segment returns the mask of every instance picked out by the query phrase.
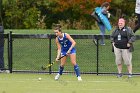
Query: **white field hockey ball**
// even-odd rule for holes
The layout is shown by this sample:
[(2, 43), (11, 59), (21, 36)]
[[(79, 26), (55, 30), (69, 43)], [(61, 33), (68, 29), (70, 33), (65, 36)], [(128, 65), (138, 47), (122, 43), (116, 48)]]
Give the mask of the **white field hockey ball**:
[(43, 80), (41, 79), (43, 78), (38, 78), (39, 81)]

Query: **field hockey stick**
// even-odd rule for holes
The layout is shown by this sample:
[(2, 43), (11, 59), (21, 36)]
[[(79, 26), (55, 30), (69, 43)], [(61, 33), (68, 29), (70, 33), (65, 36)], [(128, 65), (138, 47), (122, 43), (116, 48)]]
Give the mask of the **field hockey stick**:
[[(50, 67), (56, 63), (56, 60), (54, 61), (50, 64), (46, 65), (45, 67), (43, 66), (42, 65), (41, 69), (44, 70)], [(59, 60), (64, 57), (68, 55), (65, 55), (61, 57), (57, 60)]]

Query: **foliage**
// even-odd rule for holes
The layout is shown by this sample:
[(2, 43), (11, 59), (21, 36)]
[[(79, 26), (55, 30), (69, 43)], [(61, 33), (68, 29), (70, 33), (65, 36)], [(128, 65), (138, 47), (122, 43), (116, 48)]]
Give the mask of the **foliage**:
[[(52, 10), (53, 13), (57, 13), (58, 15), (59, 16), (58, 20), (69, 20), (69, 23), (72, 25), (70, 25), (72, 29), (91, 29), (91, 25), (95, 22), (92, 22), (95, 20), (92, 20), (91, 22), (87, 21), (90, 19), (90, 20), (92, 19), (90, 15), (93, 10), (96, 6), (101, 4), (101, 3), (105, 1), (109, 1), (109, 2), (112, 0), (97, 0), (99, 1), (95, 0), (53, 0), (53, 4), (51, 4)], [(61, 16), (60, 18), (59, 14), (61, 14)]]
[(42, 18), (40, 14), (38, 14), (38, 22), (35, 24), (37, 24), (37, 28), (40, 29), (45, 29), (46, 27), (45, 22), (44, 21), (46, 16), (42, 16)]
[(23, 20), (23, 25), (26, 27), (24, 28), (29, 28), (27, 29), (32, 28), (36, 28), (36, 24), (38, 19), (38, 14), (40, 14), (40, 13), (36, 7), (33, 7), (31, 8), (26, 11), (25, 12), (24, 18), (25, 17)]
[(3, 11), (4, 9), (3, 18), (5, 28), (42, 28), (40, 29), (48, 28), (48, 29), (52, 28), (52, 24), (57, 23), (65, 24), (65, 27), (63, 28), (70, 29), (92, 29), (93, 26), (95, 26), (95, 21), (90, 15), (95, 7), (100, 6), (104, 1), (110, 2), (111, 6), (110, 11), (112, 15), (111, 19), (110, 20), (113, 25), (115, 25), (118, 18), (123, 15), (123, 17), (124, 15), (127, 19), (133, 15), (134, 11), (135, 2), (128, 2), (131, 0), (3, 0)]
[[(116, 12), (117, 10), (120, 10), (120, 15), (130, 16), (133, 15), (133, 14), (135, 10), (134, 9), (135, 8), (135, 2), (129, 2), (129, 0), (114, 0), (111, 2), (112, 10), (114, 10), (114, 12), (113, 12), (115, 14), (114, 12)], [(128, 3), (129, 2), (129, 3)]]
[(37, 7), (37, 3), (35, 3), (39, 0), (7, 0), (7, 3), (5, 0), (4, 5), (4, 14), (5, 14), (3, 18), (4, 18), (4, 26), (7, 28), (36, 28), (36, 24), (38, 20), (38, 14), (40, 14), (41, 13)]

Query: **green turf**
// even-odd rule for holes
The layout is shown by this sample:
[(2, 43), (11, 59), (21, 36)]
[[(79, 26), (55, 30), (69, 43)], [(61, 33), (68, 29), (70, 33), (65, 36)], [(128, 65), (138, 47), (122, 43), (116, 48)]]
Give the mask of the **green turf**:
[[(102, 75), (96, 76), (98, 75), (82, 75), (82, 77), (83, 81), (79, 82), (75, 76), (76, 75), (70, 74), (63, 75), (58, 81), (55, 81), (54, 78), (55, 74), (50, 75), (46, 74), (22, 74), (15, 73), (11, 74), (0, 74), (0, 93), (139, 93), (140, 82), (140, 78), (137, 76), (132, 77), (134, 78), (128, 79), (127, 76), (123, 76), (122, 78), (115, 78), (117, 77), (112, 75), (110, 76)], [(38, 79), (40, 76), (42, 79), (40, 82)]]
[[(78, 82), (76, 77), (72, 74), (67, 74), (62, 76), (59, 81), (54, 81), (54, 74), (50, 75), (46, 74), (26, 74), (28, 73), (22, 74), (15, 73), (11, 74), (6, 74), (0, 73), (0, 93), (126, 93), (139, 93), (140, 89), (139, 90), (140, 84), (140, 80), (139, 76), (135, 76), (131, 79), (127, 79), (127, 75), (122, 78), (119, 79), (115, 77), (117, 76), (111, 75), (86, 75), (82, 74), (83, 81), (82, 82)], [(13, 69), (16, 70), (41, 70), (40, 68), (44, 63), (44, 65), (48, 63), (48, 40), (44, 39), (14, 39), (13, 44)], [(96, 48), (91, 39), (76, 39), (77, 45), (76, 44), (77, 52), (77, 63), (79, 64), (81, 72), (96, 72)], [(106, 40), (106, 45), (104, 46), (99, 46), (99, 71), (102, 72), (117, 72), (117, 69), (114, 60), (114, 55), (111, 51), (111, 47), (110, 40)], [(135, 45), (135, 51), (133, 54), (133, 71), (137, 73), (138, 72), (139, 72), (139, 48), (140, 44), (138, 40), (134, 45)], [(5, 33), (8, 33), (9, 31), (13, 31), (13, 33), (24, 34), (42, 34), (53, 33), (53, 31), (51, 30), (5, 30)], [(99, 30), (64, 30), (64, 32), (67, 32), (71, 34), (99, 34)], [(56, 47), (53, 39), (52, 42), (52, 60), (55, 59), (56, 53)], [(68, 58), (65, 70), (73, 71), (73, 66), (71, 66), (70, 61)], [(5, 46), (5, 60), (6, 66), (8, 64), (7, 55), (7, 41), (6, 39)], [(58, 70), (58, 64), (55, 64), (52, 68), (54, 71)], [(123, 70), (124, 73), (127, 72), (126, 67), (124, 67)], [(37, 81), (40, 76), (42, 79), (41, 81)], [(108, 35), (112, 32), (107, 32)], [(140, 32), (135, 33), (140, 35)], [(86, 52), (83, 51), (86, 50)]]
[[(43, 30), (39, 29), (5, 29), (5, 31), (3, 32), (8, 33), (11, 31), (16, 34), (52, 34), (53, 33), (53, 29), (41, 29)], [(100, 33), (99, 29), (95, 29), (97, 30), (64, 30), (62, 31), (70, 34), (100, 34)], [(106, 31), (106, 35), (110, 35), (111, 34), (114, 29), (112, 29), (112, 31)], [(135, 33), (136, 35), (140, 35), (140, 30)]]
[[(31, 38), (23, 39), (19, 39), (14, 38), (13, 41), (13, 70), (24, 70), (41, 71), (41, 66), (49, 63), (49, 43), (48, 39), (29, 39)], [(80, 67), (81, 72), (96, 72), (97, 70), (97, 62), (96, 58), (97, 56), (96, 51), (96, 47), (93, 42), (92, 39), (75, 39), (76, 43), (77, 42), (76, 46), (77, 52), (77, 62)], [(105, 40), (106, 44), (105, 46), (99, 46), (99, 72), (117, 72), (117, 68), (116, 68), (114, 55), (111, 51), (111, 45), (110, 40)], [(139, 73), (139, 64), (140, 66), (139, 60), (140, 60), (138, 56), (140, 52), (139, 53), (139, 48), (140, 44), (139, 41), (136, 41), (135, 45), (134, 43), (135, 50), (133, 54), (133, 72), (135, 73)], [(49, 31), (46, 33), (51, 33), (54, 31), (50, 30), (12, 30), (14, 32), (12, 33), (31, 34), (43, 34), (47, 31)], [(99, 31), (97, 30), (63, 30), (66, 32), (73, 34), (82, 34), (99, 33)], [(52, 53), (51, 57), (52, 61), (55, 59), (56, 55), (56, 46), (55, 41), (56, 40), (52, 39), (51, 53)], [(68, 58), (67, 63), (65, 69), (65, 71), (74, 71), (69, 59)], [(8, 64), (7, 55), (7, 40), (5, 43), (5, 54), (4, 52), (5, 58), (5, 63), (6, 69)], [(58, 71), (58, 64), (56, 64), (52, 66), (52, 70), (54, 71)], [(126, 73), (127, 71), (126, 66), (123, 67), (123, 72)], [(7, 32), (11, 30), (6, 30), (5, 30), (5, 33), (9, 33)], [(86, 53), (85, 51), (86, 49)]]
[[(49, 63), (49, 55), (48, 40), (46, 39), (14, 39), (13, 44), (13, 70), (30, 70), (35, 71), (33, 70), (40, 71), (41, 71), (41, 66)], [(97, 66), (97, 62), (96, 58), (97, 56), (96, 51), (96, 47), (92, 41), (92, 39), (76, 39), (77, 45), (76, 44), (77, 56), (77, 62), (80, 67), (81, 72), (96, 72)], [(117, 72), (117, 69), (115, 63), (115, 59), (114, 55), (111, 51), (111, 47), (110, 40), (106, 40), (106, 45), (104, 46), (99, 46), (99, 72)], [(135, 50), (133, 54), (133, 61), (132, 59), (133, 65), (133, 73), (139, 73), (139, 67), (140, 63), (139, 62), (139, 57), (136, 55), (139, 55), (139, 48), (140, 44), (138, 40), (137, 43), (134, 44), (135, 48)], [(56, 54), (56, 45), (54, 40), (52, 40), (52, 53), (51, 51), (52, 58), (51, 56), (52, 61), (55, 60)], [(65, 69), (65, 71), (74, 71), (69, 59), (68, 58), (67, 63)], [(58, 64), (54, 64), (52, 67), (53, 72), (54, 71), (58, 71)], [(123, 67), (123, 72), (126, 73), (127, 71), (126, 66)], [(7, 58), (5, 56), (5, 62), (7, 62)], [(8, 51), (5, 51), (5, 55), (7, 52)], [(86, 53), (85, 51), (86, 49)]]
[[(38, 29), (40, 30), (36, 29), (5, 29), (5, 33), (9, 33), (11, 31), (16, 34), (50, 34), (54, 33), (53, 30), (54, 29), (47, 29), (45, 30), (46, 29), (42, 30)], [(70, 34), (99, 34), (100, 33), (99, 30), (64, 30), (62, 31)], [(106, 31), (106, 34), (110, 34), (111, 32)]]

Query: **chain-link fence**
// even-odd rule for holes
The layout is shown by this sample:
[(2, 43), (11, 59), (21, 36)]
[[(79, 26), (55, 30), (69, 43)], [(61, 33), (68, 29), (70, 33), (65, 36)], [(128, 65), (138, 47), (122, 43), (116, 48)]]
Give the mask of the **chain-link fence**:
[[(6, 64), (9, 59), (9, 63), (11, 67), (11, 72), (19, 72), (17, 71), (24, 72), (31, 72), (50, 73), (54, 73), (58, 72), (59, 62), (54, 64), (54, 65), (49, 68), (45, 70), (42, 70), (41, 67), (46, 65), (50, 63), (55, 60), (57, 51), (57, 48), (55, 42), (55, 35), (47, 34), (26, 35), (14, 34), (10, 33), (8, 37), (10, 39), (5, 39), (11, 43), (8, 43), (8, 49), (6, 43), (5, 44), (5, 52), (4, 58), (5, 56), (5, 60)], [(112, 51), (112, 46), (110, 41), (110, 37), (109, 35), (105, 35), (105, 41), (106, 45), (102, 46), (98, 44), (99, 41), (101, 36), (99, 35), (71, 35), (75, 40), (77, 44), (76, 43), (77, 62), (80, 67), (80, 69), (81, 73), (92, 74), (110, 74), (117, 73), (117, 67), (116, 67), (114, 54)], [(140, 41), (138, 40), (137, 40), (135, 44), (134, 42), (135, 50), (133, 54), (133, 73), (135, 74), (139, 74), (139, 64), (140, 66), (139, 59), (139, 55), (140, 51), (139, 47)], [(69, 58), (68, 57), (66, 64), (64, 72), (74, 73), (74, 69), (71, 63)], [(127, 71), (126, 66), (124, 66), (123, 71), (125, 74)], [(96, 38), (97, 44), (94, 41)], [(8, 56), (10, 57), (7, 57), (7, 50), (8, 52)], [(137, 39), (139, 39), (139, 36), (137, 36)]]

